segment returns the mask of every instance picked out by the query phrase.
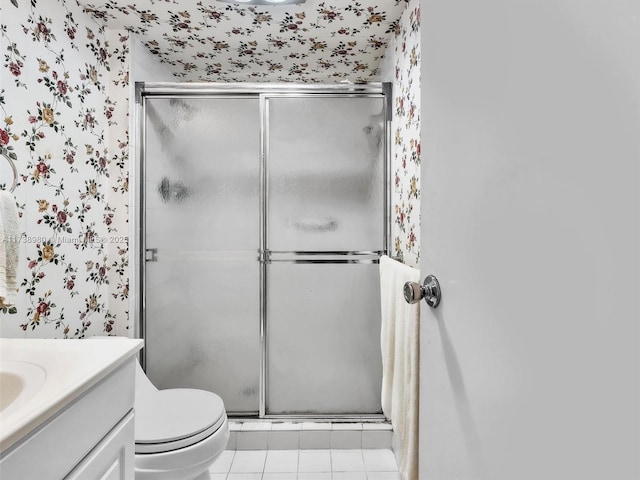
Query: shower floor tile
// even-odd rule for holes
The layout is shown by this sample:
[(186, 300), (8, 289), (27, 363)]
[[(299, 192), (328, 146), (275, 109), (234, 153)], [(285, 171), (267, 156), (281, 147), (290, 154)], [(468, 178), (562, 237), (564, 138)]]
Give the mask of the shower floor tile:
[(341, 449), (324, 450), (262, 450), (242, 451), (226, 450), (210, 468), (210, 480), (376, 480), (401, 480), (392, 450), (386, 449), (367, 450), (359, 449), (346, 450)]

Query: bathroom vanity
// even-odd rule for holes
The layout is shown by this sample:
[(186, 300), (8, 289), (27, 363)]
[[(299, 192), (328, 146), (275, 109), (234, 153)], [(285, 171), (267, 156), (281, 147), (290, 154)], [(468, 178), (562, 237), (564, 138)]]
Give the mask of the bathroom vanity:
[(111, 341), (96, 339), (78, 340), (0, 339), (0, 478), (9, 480), (50, 479), (101, 479), (110, 480), (134, 478), (134, 430), (133, 411), (135, 387), (135, 355), (144, 343), (140, 340), (118, 338)]

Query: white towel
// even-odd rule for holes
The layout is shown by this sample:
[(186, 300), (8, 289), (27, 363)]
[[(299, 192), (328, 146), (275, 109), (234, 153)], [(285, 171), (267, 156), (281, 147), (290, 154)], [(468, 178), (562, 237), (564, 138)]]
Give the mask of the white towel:
[(19, 258), (19, 219), (15, 199), (11, 193), (0, 190), (0, 308), (9, 307), (15, 305), (17, 286), (17, 282), (16, 277)]
[(393, 260), (387, 256), (381, 256), (380, 263), (381, 306), (382, 320), (381, 343), (383, 368), (382, 391), (382, 407), (384, 415), (390, 420), (399, 442), (398, 457), (403, 480), (418, 480), (419, 360), (419, 304), (408, 304), (403, 297), (403, 284), (408, 281), (419, 282), (420, 271)]

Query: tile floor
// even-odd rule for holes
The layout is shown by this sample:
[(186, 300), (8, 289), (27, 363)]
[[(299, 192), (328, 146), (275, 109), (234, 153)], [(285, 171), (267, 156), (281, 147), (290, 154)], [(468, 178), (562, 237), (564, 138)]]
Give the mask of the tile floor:
[(211, 480), (400, 480), (395, 458), (392, 451), (387, 449), (352, 449), (348, 450), (324, 449), (321, 450), (226, 450), (216, 461), (209, 470)]

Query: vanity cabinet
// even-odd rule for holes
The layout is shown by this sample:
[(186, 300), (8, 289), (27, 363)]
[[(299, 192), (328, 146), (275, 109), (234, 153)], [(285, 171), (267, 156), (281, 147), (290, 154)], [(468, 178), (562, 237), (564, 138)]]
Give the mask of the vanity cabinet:
[(134, 480), (134, 419), (133, 414), (135, 379), (135, 357), (131, 356), (125, 363), (80, 394), (76, 399), (3, 454), (0, 460), (0, 477), (4, 480), (53, 480), (58, 479), (81, 480)]

